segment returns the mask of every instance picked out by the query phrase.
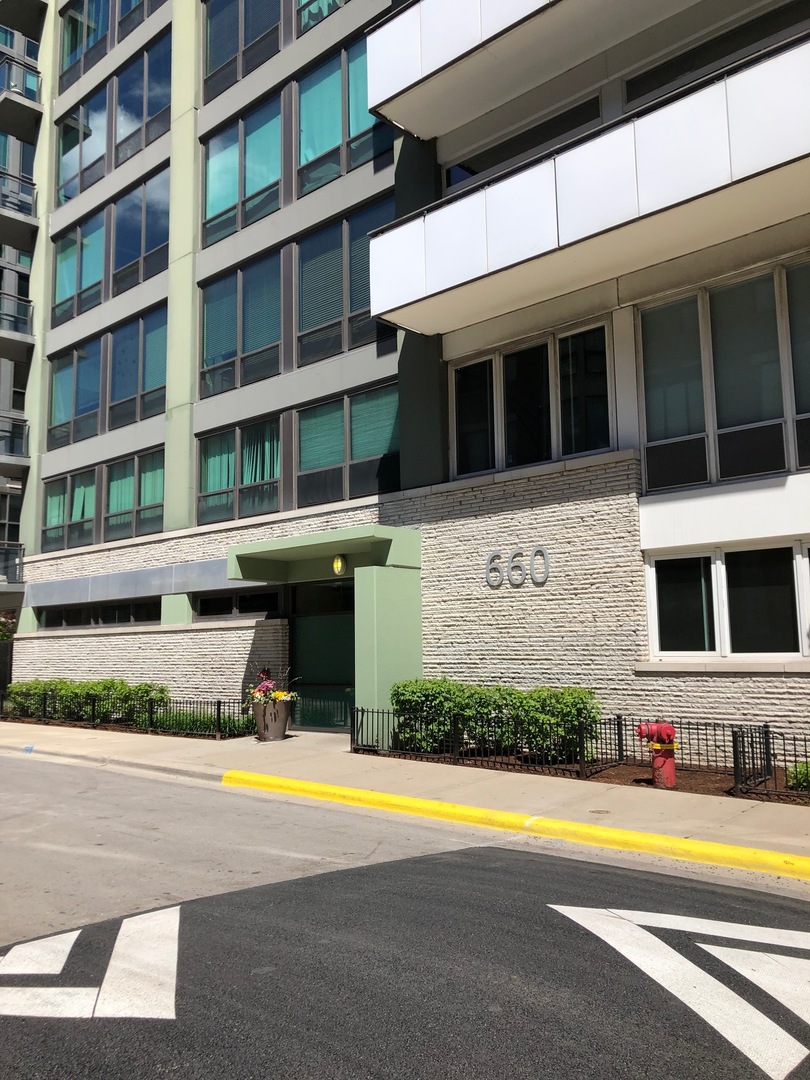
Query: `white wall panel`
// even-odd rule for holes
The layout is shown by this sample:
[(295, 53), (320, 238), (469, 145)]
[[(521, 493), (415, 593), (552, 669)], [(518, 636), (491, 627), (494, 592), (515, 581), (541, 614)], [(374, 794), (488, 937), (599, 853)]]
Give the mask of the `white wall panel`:
[(810, 475), (804, 473), (776, 479), (730, 484), (723, 486), (642, 498), (640, 502), (641, 548), (646, 551), (669, 550), (684, 547), (708, 547), (719, 544), (782, 538), (792, 539), (810, 536)]
[(438, 292), (487, 273), (486, 224), (486, 200), (484, 191), (480, 191), (427, 215), (425, 219), (425, 237), (426, 289), (429, 294)]
[(481, 25), (480, 0), (441, 0), (441, 3), (429, 2), (420, 4), (421, 20), (422, 75), (426, 76), (481, 43)]
[(415, 5), (380, 27), (369, 37), (367, 54), (369, 106), (374, 107), (389, 99), (404, 88), (420, 80), (422, 76), (421, 41), (420, 31), (421, 23), (421, 5)]
[(406, 302), (425, 297), (425, 239), (424, 218), (421, 217), (372, 239), (370, 245), (370, 271), (371, 309), (374, 314), (391, 310)]
[(554, 161), (548, 161), (490, 186), (486, 191), (486, 207), (488, 268), (491, 272), (516, 263), (556, 247), (558, 243), (555, 168)]
[(599, 232), (638, 216), (634, 132), (632, 124), (628, 124), (557, 157), (557, 170), (559, 238), (562, 245)]
[(731, 77), (727, 84), (733, 179), (737, 179), (774, 166), (810, 152), (810, 45), (804, 45)]
[(493, 36), (525, 17), (548, 5), (549, 0), (481, 0), (481, 27), (483, 41)]
[(639, 208), (641, 214), (649, 213), (729, 183), (731, 179), (725, 85), (721, 82), (640, 119), (635, 123)]

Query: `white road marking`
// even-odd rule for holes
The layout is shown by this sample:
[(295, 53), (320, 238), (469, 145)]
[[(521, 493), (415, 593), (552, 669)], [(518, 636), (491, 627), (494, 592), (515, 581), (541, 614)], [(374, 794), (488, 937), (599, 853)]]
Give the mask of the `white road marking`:
[(810, 960), (797, 957), (701, 944), (701, 948), (718, 958), (758, 986), (810, 1025)]
[[(692, 929), (704, 920), (684, 920), (654, 913), (618, 912), (602, 909), (549, 906), (596, 934), (690, 1008), (759, 1067), (772, 1080), (783, 1080), (808, 1056), (809, 1050), (735, 993), (639, 925), (642, 921), (659, 920), (652, 925), (678, 929)], [(729, 931), (731, 924), (712, 924), (726, 928), (720, 936), (733, 936)], [(676, 922), (693, 924), (675, 926)]]
[(49, 1018), (91, 1018), (98, 994), (98, 987), (65, 987), (61, 988), (43, 987), (26, 987), (24, 988), (0, 988), (0, 1014), (5, 1016)]
[(641, 926), (679, 930), (706, 935), (779, 946), (810, 950), (810, 932), (805, 932), (755, 926), (679, 916), (659, 913), (612, 909), (613, 914)]
[(80, 931), (73, 931), (14, 946), (0, 961), (0, 975), (58, 975), (62, 970), (72, 947)]
[(164, 1019), (174, 1019), (180, 907), (179, 906), (125, 919), (122, 924), (94, 1011), (95, 1017), (118, 1017)]

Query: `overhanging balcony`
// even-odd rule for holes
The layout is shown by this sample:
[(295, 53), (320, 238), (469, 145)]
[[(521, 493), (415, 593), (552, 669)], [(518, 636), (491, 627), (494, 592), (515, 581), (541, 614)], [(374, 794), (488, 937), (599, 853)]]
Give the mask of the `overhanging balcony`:
[(621, 124), (554, 157), (525, 166), (374, 235), (370, 253), (372, 314), (424, 334), (443, 334), (808, 214), (810, 183), (810, 43), (805, 43), (736, 73), (628, 123)]
[(29, 252), (33, 250), (38, 224), (36, 213), (36, 193), (34, 185), (4, 172), (0, 171), (0, 225), (3, 241), (19, 251)]
[(0, 357), (19, 363), (29, 360), (34, 344), (32, 321), (32, 303), (15, 295), (0, 293)]
[(23, 418), (8, 414), (0, 414), (0, 476), (8, 478), (21, 478), (26, 472), (30, 466), (28, 424)]
[(40, 40), (44, 18), (47, 7), (47, 0), (0, 0), (0, 24), (18, 32), (25, 37), (38, 41)]
[(550, 0), (420, 0), (390, 16), (368, 35), (368, 91), (371, 110), (424, 140), (443, 136), (611, 47), (696, 4), (697, 0)]
[(43, 111), (41, 103), (41, 80), (37, 71), (15, 61), (5, 60), (0, 65), (0, 130), (28, 143), (35, 143)]
[(24, 548), (22, 544), (8, 543), (0, 543), (0, 600), (9, 607), (20, 606), (23, 600), (24, 588)]

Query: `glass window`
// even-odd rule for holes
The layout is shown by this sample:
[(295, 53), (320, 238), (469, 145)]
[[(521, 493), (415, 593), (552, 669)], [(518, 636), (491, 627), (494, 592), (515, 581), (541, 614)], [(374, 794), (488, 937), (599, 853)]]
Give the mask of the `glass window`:
[(344, 405), (342, 399), (299, 412), (299, 471), (304, 472), (329, 468), (343, 463), (345, 458), (344, 418)]
[(0, 168), (4, 170), (8, 168), (8, 135), (4, 132), (0, 132)]
[(55, 304), (59, 305), (71, 298), (76, 294), (78, 259), (78, 235), (74, 232), (57, 240), (55, 244)]
[(229, 519), (234, 516), (235, 452), (235, 431), (230, 431), (200, 439), (200, 470), (198, 510), (198, 523), (202, 524)]
[(91, 470), (70, 478), (70, 492), (68, 510), (67, 547), (82, 546), (93, 543), (95, 507), (95, 471)]
[(562, 454), (567, 455), (609, 448), (610, 434), (607, 378), (607, 352), (604, 326), (559, 339), (560, 408), (561, 414)]
[(235, 385), (235, 365), (229, 362), (235, 360), (238, 350), (238, 279), (235, 273), (204, 287), (202, 304), (203, 318), (202, 380), (201, 391), (204, 396), (232, 389)]
[(648, 441), (665, 440), (703, 432), (705, 427), (700, 334), (697, 297), (691, 298), (643, 312), (641, 317), (644, 361), (644, 381), (647, 435)]
[(72, 0), (61, 13), (62, 27), (61, 74), (59, 85), (60, 94), (74, 83), (84, 70), (88, 70), (107, 52), (110, 9), (110, 0)]
[(76, 381), (75, 414), (78, 417), (98, 411), (100, 400), (101, 338), (86, 343), (76, 350)]
[(119, 73), (117, 80), (116, 141), (120, 143), (142, 126), (144, 118), (144, 56), (140, 55)]
[(350, 398), (350, 426), (351, 460), (356, 461), (398, 453), (399, 449), (399, 429), (398, 412), (399, 398), (397, 386), (389, 386), (355, 395)]
[(137, 396), (139, 387), (140, 323), (136, 320), (119, 328), (113, 332), (111, 340), (110, 383), (110, 402), (114, 404)]
[(10, 50), (14, 50), (14, 33), (6, 27), (0, 25), (0, 46)]
[(44, 516), (42, 538), (42, 548), (44, 552), (65, 547), (65, 527), (67, 515), (67, 480), (63, 478), (58, 480), (48, 482), (44, 484)]
[(169, 243), (169, 212), (170, 178), (169, 170), (165, 169), (146, 182), (145, 186), (145, 230), (144, 253), (146, 255)]
[(103, 278), (105, 226), (103, 211), (85, 222), (81, 228), (80, 273), (79, 287), (82, 292), (99, 284)]
[(275, 253), (270, 256), (251, 264), (242, 271), (242, 353), (249, 354), (279, 343), (281, 335), (280, 266), (279, 254)]
[(239, 124), (234, 124), (209, 140), (206, 146), (206, 175), (205, 216), (206, 220), (214, 218), (235, 207), (239, 199)]
[[(171, 33), (167, 33), (146, 50), (147, 70), (147, 84), (146, 115), (148, 120), (153, 120), (169, 109), (171, 101), (171, 81), (172, 37)], [(165, 127), (153, 132), (147, 131), (147, 143), (168, 129), (168, 116)]]
[(118, 200), (115, 205), (113, 294), (117, 295), (165, 270), (168, 265), (169, 210), (170, 180), (169, 169), (164, 169), (145, 183)]
[(365, 37), (347, 49), (348, 83), (348, 137), (352, 140), (370, 130), (377, 120), (368, 112), (368, 93), (366, 47), (366, 42)]
[(305, 331), (340, 319), (343, 314), (343, 242), (341, 224), (335, 224), (299, 242), (299, 330)]
[(206, 0), (206, 58), (205, 71), (207, 76), (216, 71), (236, 55), (239, 47), (239, 0)]
[(787, 284), (793, 375), (796, 409), (797, 414), (810, 413), (810, 263), (802, 266), (790, 268), (787, 272)]
[(538, 346), (503, 356), (503, 389), (505, 432), (505, 467), (511, 468), (551, 459), (551, 426), (549, 380), (548, 345), (544, 343)]
[(104, 532), (104, 541), (112, 541), (138, 535), (152, 534), (163, 530), (164, 469), (164, 451), (160, 449), (147, 454), (113, 463), (106, 468), (107, 481)]
[(715, 652), (714, 610), (711, 568), (711, 559), (707, 557), (658, 560), (655, 565), (658, 613), (659, 647), (661, 652)]
[(341, 56), (337, 55), (299, 81), (299, 166), (315, 161), (341, 145), (343, 135)]
[(204, 101), (209, 101), (278, 52), (281, 11), (281, 0), (206, 0)]
[(732, 653), (790, 653), (799, 651), (793, 550), (789, 548), (756, 551), (728, 552), (725, 558), (731, 640)]
[(118, 271), (140, 259), (142, 248), (143, 210), (143, 188), (139, 187), (116, 202), (115, 211), (114, 270)]
[(344, 0), (296, 0), (297, 13), (297, 32), (299, 36), (305, 33), (324, 19), (341, 5)]
[(240, 439), (239, 516), (243, 517), (272, 512), (278, 509), (278, 478), (280, 474), (280, 452), (279, 425), (277, 419), (269, 419), (240, 428)]
[[(143, 319), (143, 388), (150, 400), (149, 415), (154, 411), (164, 411), (162, 406), (165, 401), (165, 392), (154, 396), (151, 392), (160, 391), (165, 387), (167, 359), (167, 307), (163, 306), (145, 315)], [(160, 408), (155, 409), (155, 402), (162, 404)]]
[(51, 397), (50, 426), (55, 427), (71, 420), (74, 412), (74, 380), (73, 355), (55, 359), (51, 366)]
[(493, 387), (492, 360), (463, 366), (455, 370), (456, 428), (456, 444), (457, 470), (459, 474), (475, 473), (493, 469), (495, 461), (493, 410)]
[(78, 346), (65, 356), (55, 358), (51, 363), (51, 394), (47, 448), (51, 450), (98, 434), (101, 373), (101, 337)]

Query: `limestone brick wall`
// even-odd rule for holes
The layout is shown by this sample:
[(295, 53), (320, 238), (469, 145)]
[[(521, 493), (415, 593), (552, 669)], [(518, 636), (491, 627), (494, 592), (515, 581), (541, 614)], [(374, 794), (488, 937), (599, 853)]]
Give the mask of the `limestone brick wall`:
[(112, 677), (124, 678), (131, 683), (154, 682), (168, 684), (172, 696), (201, 699), (240, 698), (245, 683), (253, 681), (261, 668), (266, 665), (276, 674), (288, 666), (288, 625), (286, 620), (264, 620), (248, 625), (241, 621), (232, 625), (220, 623), (213, 627), (189, 627), (144, 629), (140, 632), (83, 631), (75, 634), (59, 633), (28, 635), (16, 639), (14, 647), (14, 680), (50, 677), (67, 677), (83, 680)]

